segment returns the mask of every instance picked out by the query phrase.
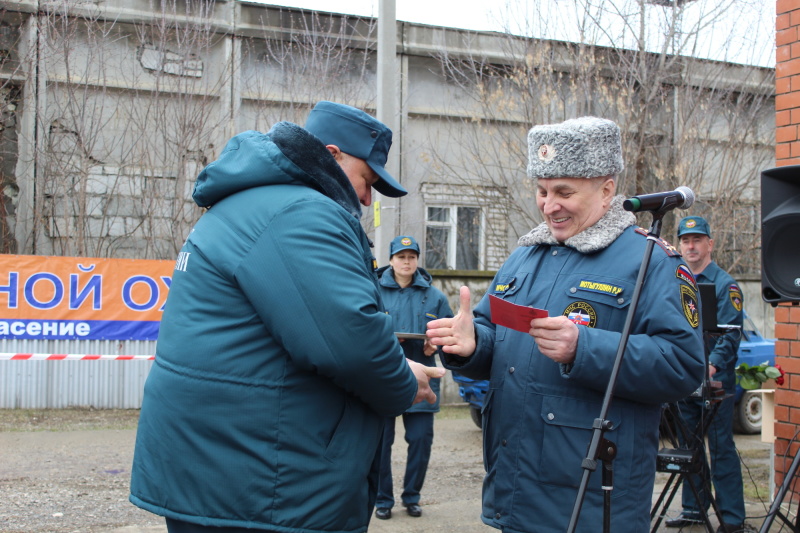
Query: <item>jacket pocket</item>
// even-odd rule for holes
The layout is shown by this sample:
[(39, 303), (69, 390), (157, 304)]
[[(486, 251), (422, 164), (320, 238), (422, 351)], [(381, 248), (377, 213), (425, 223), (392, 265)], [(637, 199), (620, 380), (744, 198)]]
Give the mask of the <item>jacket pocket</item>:
[[(538, 476), (541, 482), (556, 485), (577, 488), (583, 475), (582, 459), (586, 457), (592, 434), (594, 420), (599, 417), (601, 402), (565, 397), (544, 397), (540, 413), (543, 430), (540, 436), (541, 450)], [(629, 483), (633, 441), (623, 422), (622, 409), (616, 408), (612, 405), (607, 417), (614, 425), (612, 429), (604, 433), (604, 437), (617, 445), (617, 456), (613, 462), (615, 497), (623, 493), (616, 487), (627, 488)], [(587, 490), (601, 491), (602, 464), (598, 461), (596, 470), (591, 474)]]
[(564, 293), (567, 304), (562, 314), (577, 324), (602, 329), (621, 330), (633, 295), (634, 283), (628, 281), (611, 277), (577, 273), (570, 276), (566, 281)]
[[(375, 452), (383, 427), (377, 414), (367, 412), (363, 406), (353, 405), (354, 400), (348, 398), (345, 402), (342, 415), (326, 448), (323, 457), (331, 463), (335, 463), (345, 457), (353, 457), (355, 448), (363, 450), (366, 455)], [(356, 452), (355, 456), (363, 455)]]

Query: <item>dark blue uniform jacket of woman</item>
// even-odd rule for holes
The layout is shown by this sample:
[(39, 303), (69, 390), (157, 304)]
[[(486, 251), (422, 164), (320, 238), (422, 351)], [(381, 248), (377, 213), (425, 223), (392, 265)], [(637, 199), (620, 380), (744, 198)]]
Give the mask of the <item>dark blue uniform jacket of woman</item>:
[[(379, 281), (385, 309), (392, 316), (395, 332), (425, 333), (429, 321), (441, 318), (448, 318), (454, 316), (445, 295), (431, 284), (432, 276), (424, 269), (419, 266), (409, 287), (401, 288), (397, 283), (389, 265), (378, 270)], [(428, 366), (436, 366), (435, 355), (425, 356), (423, 352), (424, 340), (406, 339), (401, 344), (407, 358)], [(407, 412), (438, 412), (440, 403), (439, 395), (441, 378), (431, 378), (430, 385), (438, 397), (435, 403), (421, 402), (413, 405)]]

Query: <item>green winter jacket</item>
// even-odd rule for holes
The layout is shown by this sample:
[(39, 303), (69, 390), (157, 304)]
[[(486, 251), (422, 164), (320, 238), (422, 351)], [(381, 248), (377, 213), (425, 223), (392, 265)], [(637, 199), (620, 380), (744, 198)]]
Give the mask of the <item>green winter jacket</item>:
[(322, 143), (299, 126), (283, 121), (266, 134), (250, 131), (233, 137), (218, 159), (199, 174), (193, 196), (199, 206), (210, 207), (191, 231), (179, 255), (159, 333), (156, 361), (146, 382), (133, 462), (130, 501), (139, 507), (167, 517), (203, 525), (244, 527), (284, 532), (366, 532), (375, 496), (373, 460), (379, 445), (384, 417), (399, 415), (412, 405), (418, 386), (393, 333), (392, 320), (382, 310), (371, 248), (359, 221), (361, 208), (350, 182)]

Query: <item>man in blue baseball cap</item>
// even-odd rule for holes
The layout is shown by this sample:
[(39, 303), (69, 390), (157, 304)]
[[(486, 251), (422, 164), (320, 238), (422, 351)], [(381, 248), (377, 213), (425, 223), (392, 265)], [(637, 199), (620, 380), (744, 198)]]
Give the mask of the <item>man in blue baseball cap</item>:
[[(714, 487), (713, 496), (708, 481), (698, 474), (692, 474), (695, 491), (684, 478), (681, 515), (666, 521), (666, 527), (679, 528), (701, 523), (711, 504), (711, 498), (715, 498), (720, 513), (718, 533), (745, 531), (745, 510), (741, 466), (733, 435), (734, 408), (736, 379), (735, 370), (741, 331), (733, 330), (722, 335), (709, 333), (716, 329), (716, 324), (704, 324), (704, 341), (708, 359), (707, 374), (710, 379), (721, 382), (727, 396), (718, 404), (711, 422), (705, 429), (710, 454), (711, 478)], [(680, 251), (697, 283), (710, 283), (716, 287), (717, 324), (732, 324), (741, 326), (743, 322), (743, 298), (741, 289), (735, 279), (712, 260), (714, 245), (709, 224), (702, 216), (687, 216), (680, 220), (677, 233)], [(690, 430), (698, 427), (698, 422), (708, 409), (704, 399), (690, 396), (679, 403), (681, 416)], [(704, 435), (694, 435), (699, 441)]]
[(391, 142), (391, 130), (365, 112), (342, 104), (321, 101), (312, 111), (305, 128), (289, 122), (277, 122), (268, 132), (248, 131), (232, 137), (216, 161), (205, 167), (197, 178), (192, 199), (207, 210), (189, 234), (181, 250), (159, 332), (156, 360), (145, 385), (131, 478), (131, 503), (165, 517), (168, 533), (283, 531), (366, 531), (377, 496), (378, 454), (385, 418), (403, 415), (414, 403), (438, 401), (429, 381), (445, 371), (406, 359), (391, 316), (384, 312), (370, 243), (359, 220), (362, 207), (370, 204), (372, 187), (391, 197), (407, 193), (384, 169)]

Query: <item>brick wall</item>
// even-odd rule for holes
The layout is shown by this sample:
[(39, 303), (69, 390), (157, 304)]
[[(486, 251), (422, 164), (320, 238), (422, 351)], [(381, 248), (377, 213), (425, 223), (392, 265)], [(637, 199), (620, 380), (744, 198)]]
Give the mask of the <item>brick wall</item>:
[[(788, 304), (781, 304), (775, 310), (776, 363), (785, 370), (787, 379), (783, 386), (777, 386), (775, 396), (775, 481), (779, 486), (783, 480), (783, 475), (791, 465), (791, 460), (800, 450), (800, 307)], [(795, 493), (800, 485), (794, 481)]]
[[(800, 164), (800, 142), (798, 134), (800, 127), (800, 0), (776, 0), (776, 164), (780, 166)], [(792, 458), (800, 451), (800, 307), (782, 303), (775, 310), (776, 361), (786, 372), (788, 378), (783, 386), (777, 387), (775, 397), (775, 455), (776, 484), (782, 483), (784, 473), (790, 467)], [(800, 486), (796, 481), (793, 490), (797, 493)]]

